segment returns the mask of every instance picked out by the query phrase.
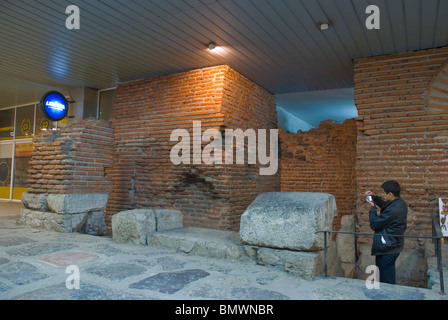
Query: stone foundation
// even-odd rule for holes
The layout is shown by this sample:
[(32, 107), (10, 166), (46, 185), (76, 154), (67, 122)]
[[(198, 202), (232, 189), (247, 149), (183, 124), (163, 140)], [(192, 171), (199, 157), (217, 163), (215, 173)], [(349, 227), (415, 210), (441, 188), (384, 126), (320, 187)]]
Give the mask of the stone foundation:
[[(241, 217), (240, 236), (244, 246), (245, 253), (254, 259), (258, 264), (276, 266), (296, 275), (306, 278), (311, 278), (324, 274), (324, 244), (323, 233), (315, 233), (320, 230), (331, 230), (332, 222), (337, 213), (334, 195), (319, 193), (274, 192), (260, 194), (256, 199), (247, 209)], [(339, 273), (340, 266), (335, 242), (327, 237), (327, 261), (329, 274), (335, 275)]]
[(125, 243), (148, 244), (148, 240), (156, 231), (164, 231), (182, 228), (183, 226), (183, 217), (181, 212), (177, 210), (173, 210), (158, 208), (145, 208), (143, 209), (138, 209), (123, 211), (116, 214), (112, 217), (112, 238), (114, 242)]
[(32, 227), (61, 232), (77, 232), (95, 235), (104, 235), (107, 231), (104, 212), (108, 198), (108, 193), (70, 194), (36, 194), (25, 192), (22, 196), (22, 202), (25, 207), (21, 211), (21, 215), (16, 223), (28, 225)]

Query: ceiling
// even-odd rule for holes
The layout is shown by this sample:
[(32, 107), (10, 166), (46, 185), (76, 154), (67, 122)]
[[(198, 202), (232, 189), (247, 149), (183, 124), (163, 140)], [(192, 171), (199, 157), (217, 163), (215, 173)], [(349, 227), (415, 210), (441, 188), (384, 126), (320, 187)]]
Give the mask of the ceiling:
[[(301, 92), (353, 88), (353, 74), (352, 59), (443, 46), (448, 45), (448, 0), (184, 0), (10, 0), (0, 0), (0, 108), (38, 101), (44, 92), (55, 89), (67, 93), (70, 88), (89, 87), (101, 89), (115, 86), (121, 82), (220, 64), (227, 64), (274, 94), (278, 101), (289, 101), (280, 107), (290, 110), (294, 110), (293, 93), (298, 94), (296, 102), (303, 99)], [(365, 25), (367, 5), (376, 4), (380, 10), (380, 30), (368, 30)], [(65, 12), (68, 5), (77, 5), (80, 10), (80, 30), (68, 30), (64, 24), (69, 16)], [(211, 39), (223, 50), (217, 52), (208, 50), (207, 45)], [(318, 27), (319, 22), (330, 22), (330, 29), (322, 32)]]

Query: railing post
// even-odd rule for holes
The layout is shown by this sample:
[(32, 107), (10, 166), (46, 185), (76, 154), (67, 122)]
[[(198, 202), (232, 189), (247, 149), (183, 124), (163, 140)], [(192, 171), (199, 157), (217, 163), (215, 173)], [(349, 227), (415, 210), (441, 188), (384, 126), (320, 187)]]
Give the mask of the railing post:
[(325, 277), (327, 277), (328, 276), (327, 271), (327, 233), (328, 232), (324, 231), (324, 267)]
[(439, 276), (440, 288), (441, 294), (445, 294), (444, 289), (443, 267), (442, 260), (441, 240), (441, 238), (438, 238), (436, 239), (437, 253), (437, 267), (439, 272)]

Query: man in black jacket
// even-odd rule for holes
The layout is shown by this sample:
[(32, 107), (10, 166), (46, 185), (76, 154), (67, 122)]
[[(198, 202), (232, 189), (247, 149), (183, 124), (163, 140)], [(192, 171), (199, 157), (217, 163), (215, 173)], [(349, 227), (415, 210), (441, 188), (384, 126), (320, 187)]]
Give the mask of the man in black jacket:
[[(403, 235), (407, 227), (407, 206), (404, 200), (400, 196), (400, 186), (398, 182), (391, 180), (382, 184), (383, 194), (383, 198), (375, 195), (370, 190), (365, 193), (366, 196), (371, 196), (372, 201), (366, 200), (371, 206), (369, 213), (370, 227), (375, 233), (371, 254), (375, 256), (375, 263), (380, 272), (380, 282), (395, 284), (396, 279), (395, 272), (395, 262), (404, 246), (404, 237), (396, 237), (388, 235)], [(380, 213), (378, 216), (376, 206), (380, 207)]]

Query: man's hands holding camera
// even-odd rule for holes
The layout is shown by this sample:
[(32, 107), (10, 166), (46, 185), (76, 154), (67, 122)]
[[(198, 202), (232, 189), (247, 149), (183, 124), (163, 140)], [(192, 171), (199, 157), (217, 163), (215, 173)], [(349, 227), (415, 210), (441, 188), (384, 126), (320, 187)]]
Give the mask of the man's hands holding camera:
[(369, 190), (364, 193), (366, 203), (368, 203), (371, 207), (375, 206), (374, 201), (373, 203), (373, 198), (371, 197), (375, 194), (371, 191)]

